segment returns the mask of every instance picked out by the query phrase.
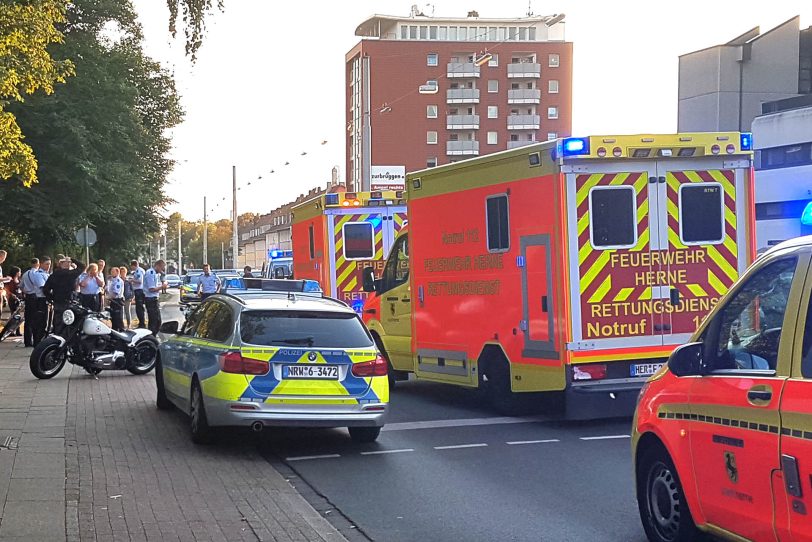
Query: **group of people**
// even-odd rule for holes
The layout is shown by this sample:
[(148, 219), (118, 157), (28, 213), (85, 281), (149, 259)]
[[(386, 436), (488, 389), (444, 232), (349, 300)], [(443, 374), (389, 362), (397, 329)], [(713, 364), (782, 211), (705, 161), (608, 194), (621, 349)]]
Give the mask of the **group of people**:
[(32, 258), (29, 269), (23, 271), (18, 267), (12, 267), (5, 276), (2, 272), (2, 264), (7, 256), (6, 251), (0, 250), (0, 275), (10, 310), (16, 311), (21, 301), (25, 300), (24, 327), (24, 345), (31, 347), (36, 346), (51, 328), (57, 334), (63, 330), (62, 313), (74, 302), (79, 302), (83, 307), (97, 312), (109, 305), (110, 319), (114, 330), (123, 331), (132, 325), (132, 305), (134, 304), (139, 328), (148, 328), (156, 335), (161, 327), (161, 315), (158, 301), (159, 295), (166, 287), (164, 280), (166, 263), (160, 259), (146, 270), (135, 260), (130, 261), (130, 266), (112, 267), (105, 278), (105, 260), (87, 264), (60, 254), (56, 259), (56, 269), (51, 270), (52, 262), (50, 257)]

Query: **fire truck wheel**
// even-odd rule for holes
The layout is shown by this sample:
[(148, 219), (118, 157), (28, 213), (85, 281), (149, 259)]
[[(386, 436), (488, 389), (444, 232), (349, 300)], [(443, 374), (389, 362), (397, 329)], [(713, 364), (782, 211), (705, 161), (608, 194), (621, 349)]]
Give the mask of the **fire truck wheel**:
[(649, 540), (655, 542), (687, 542), (704, 539), (696, 527), (689, 510), (677, 471), (669, 455), (662, 445), (656, 444), (641, 453), (637, 466), (637, 495), (640, 517)]

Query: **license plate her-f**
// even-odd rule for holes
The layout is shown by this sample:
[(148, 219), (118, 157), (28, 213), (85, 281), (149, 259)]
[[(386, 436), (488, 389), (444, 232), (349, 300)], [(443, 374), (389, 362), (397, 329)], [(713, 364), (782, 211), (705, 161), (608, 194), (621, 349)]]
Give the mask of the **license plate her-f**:
[(316, 379), (337, 380), (339, 377), (338, 365), (307, 364), (285, 365), (282, 376), (286, 379)]
[(663, 365), (663, 363), (647, 363), (643, 364), (635, 364), (631, 365), (631, 377), (642, 376), (650, 376), (657, 372)]

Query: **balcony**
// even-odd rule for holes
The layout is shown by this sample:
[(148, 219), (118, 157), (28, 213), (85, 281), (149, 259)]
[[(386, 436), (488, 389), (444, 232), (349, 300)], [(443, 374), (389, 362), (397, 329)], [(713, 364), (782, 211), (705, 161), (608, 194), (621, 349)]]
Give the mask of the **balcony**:
[(447, 63), (447, 78), (476, 78), (480, 77), (480, 68), (473, 63)]
[(454, 129), (461, 129), (474, 130), (479, 129), (479, 115), (447, 115), (447, 129), (451, 130)]
[(447, 155), (452, 156), (479, 156), (479, 141), (473, 141), (465, 140), (463, 141), (447, 141)]
[(540, 78), (541, 72), (541, 65), (538, 63), (531, 63), (524, 62), (520, 63), (512, 63), (507, 65), (507, 74), (508, 78)]
[(472, 89), (464, 88), (462, 89), (449, 89), (447, 92), (447, 104), (479, 103), (480, 99), (480, 89)]
[(509, 149), (513, 149), (526, 146), (531, 145), (538, 143), (537, 141), (528, 141), (524, 140), (526, 141), (508, 141), (507, 148)]
[(507, 127), (510, 130), (534, 130), (540, 128), (540, 115), (512, 115), (507, 117), (508, 122)]
[(538, 89), (508, 89), (508, 104), (540, 104), (541, 91)]

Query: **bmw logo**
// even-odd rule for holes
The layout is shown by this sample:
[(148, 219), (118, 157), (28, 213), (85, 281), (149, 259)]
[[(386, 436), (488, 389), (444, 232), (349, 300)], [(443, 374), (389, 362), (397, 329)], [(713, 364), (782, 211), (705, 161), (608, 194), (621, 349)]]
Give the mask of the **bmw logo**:
[(308, 353), (308, 360), (312, 362), (316, 361), (317, 357), (317, 355), (315, 352), (312, 352)]

